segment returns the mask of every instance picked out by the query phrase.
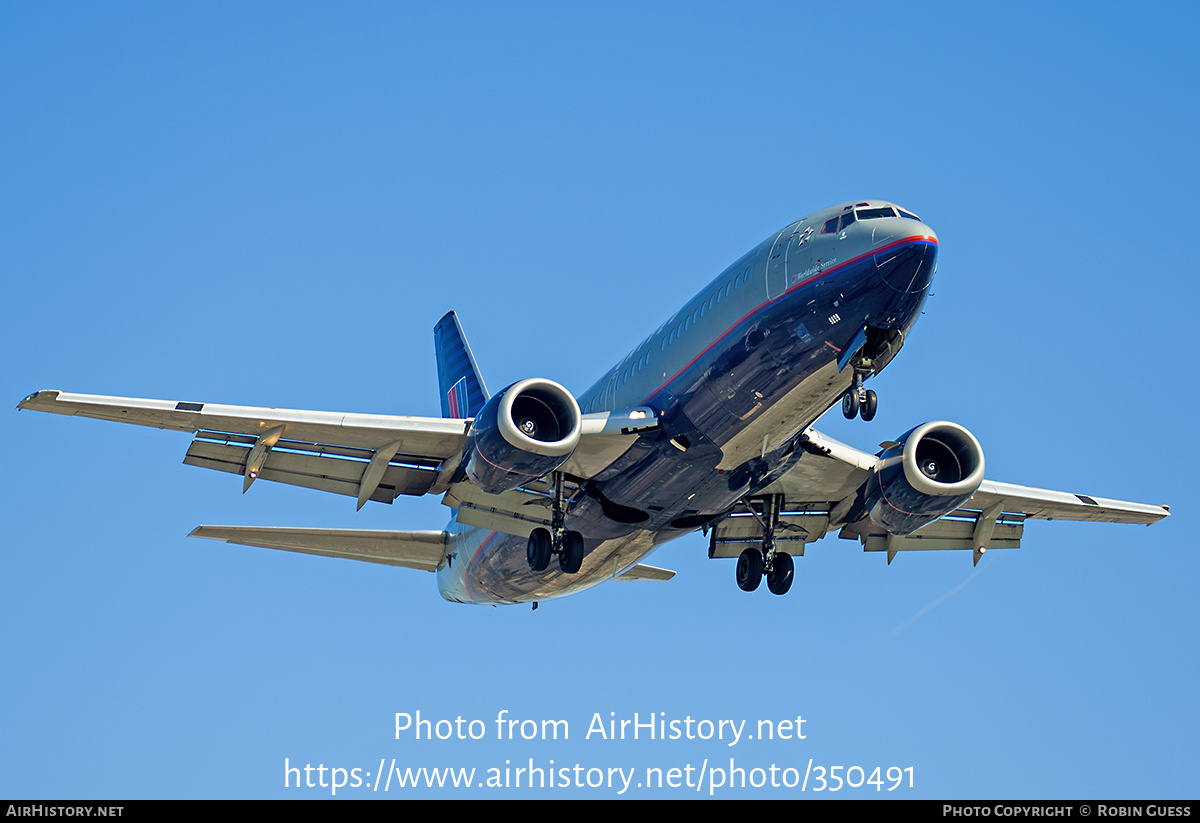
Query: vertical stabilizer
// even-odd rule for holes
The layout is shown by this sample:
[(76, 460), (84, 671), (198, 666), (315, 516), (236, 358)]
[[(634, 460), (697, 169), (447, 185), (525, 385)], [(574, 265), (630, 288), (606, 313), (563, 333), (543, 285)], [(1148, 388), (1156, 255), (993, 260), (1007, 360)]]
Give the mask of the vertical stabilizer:
[(455, 312), (451, 311), (441, 318), (434, 328), (434, 334), (441, 401), (442, 417), (447, 418), (471, 418), (480, 411), (488, 399), (489, 395)]

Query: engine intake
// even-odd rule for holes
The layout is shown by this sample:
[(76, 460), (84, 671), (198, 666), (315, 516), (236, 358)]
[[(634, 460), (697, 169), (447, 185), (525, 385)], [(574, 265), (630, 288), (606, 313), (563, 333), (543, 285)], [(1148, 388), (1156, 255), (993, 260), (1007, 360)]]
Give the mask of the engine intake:
[(535, 378), (520, 381), (506, 388), (490, 399), (474, 420), (471, 432), (472, 445), (466, 471), (472, 481), (488, 494), (509, 491), (555, 470), (569, 459), (579, 442), (581, 434), (581, 412), (575, 399), (564, 387), (550, 380)]
[(900, 437), (895, 445), (883, 452), (872, 475), (864, 488), (864, 504), (871, 520), (892, 534), (907, 535), (958, 508), (976, 492), (984, 478), (984, 456), (978, 440), (963, 426), (939, 420), (918, 426)]

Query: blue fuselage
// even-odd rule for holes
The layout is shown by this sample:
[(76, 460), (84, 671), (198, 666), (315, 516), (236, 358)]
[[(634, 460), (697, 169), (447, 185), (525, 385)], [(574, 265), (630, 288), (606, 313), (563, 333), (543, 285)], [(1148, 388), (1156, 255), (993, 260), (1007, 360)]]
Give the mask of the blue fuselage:
[(872, 357), (876, 373), (895, 353), (920, 313), (936, 266), (937, 240), (934, 232), (908, 212), (881, 201), (839, 205), (809, 216), (772, 235), (729, 267), (579, 398), (582, 413), (647, 406), (659, 413), (660, 429), (646, 434), (590, 483), (568, 508), (567, 527), (583, 533), (588, 551), (580, 573), (530, 572), (525, 559), (526, 538), (451, 524), (456, 560), (438, 574), (443, 597), (463, 602), (508, 603), (548, 599), (605, 582), (638, 562), (657, 545), (715, 520), (742, 498), (778, 478), (804, 453), (796, 444), (801, 432), (834, 404), (852, 383), (851, 357)]

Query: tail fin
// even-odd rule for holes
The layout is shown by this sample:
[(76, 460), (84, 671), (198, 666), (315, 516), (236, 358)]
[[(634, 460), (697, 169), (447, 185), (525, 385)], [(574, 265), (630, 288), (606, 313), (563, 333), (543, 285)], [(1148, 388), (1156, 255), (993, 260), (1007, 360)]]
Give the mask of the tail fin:
[(434, 328), (434, 334), (441, 399), (442, 417), (447, 418), (465, 418), (475, 416), (489, 399), (489, 395), (456, 314), (452, 311), (441, 318)]

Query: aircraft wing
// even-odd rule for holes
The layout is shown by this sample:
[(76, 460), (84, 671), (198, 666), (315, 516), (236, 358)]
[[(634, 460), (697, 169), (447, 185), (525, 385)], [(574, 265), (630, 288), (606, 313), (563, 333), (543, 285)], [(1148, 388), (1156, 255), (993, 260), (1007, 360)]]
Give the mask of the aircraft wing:
[[(369, 499), (390, 504), (399, 495), (439, 494), (453, 490), (445, 504), (463, 509), (462, 522), (523, 534), (549, 521), (545, 493), (535, 481), (531, 491), (489, 495), (466, 481), (450, 485), (467, 447), (472, 419), (358, 414), (224, 405), (211, 403), (87, 395), (45, 389), (27, 396), (17, 408), (189, 432), (195, 436), (183, 463), (241, 475), (244, 492), (258, 478), (356, 497), (360, 509)], [(587, 478), (602, 470), (632, 446), (638, 433), (657, 427), (657, 420), (647, 408), (583, 415), (581, 442), (563, 470)]]
[(1012, 484), (985, 480), (968, 504), (984, 510), (999, 504), (1006, 511), (1022, 512), (1027, 519), (1090, 521), (1149, 525), (1169, 516), (1169, 508), (1165, 505), (1155, 505), (1113, 500), (1079, 494), (1033, 488)]
[(465, 449), (470, 420), (309, 411), (75, 394), (46, 389), (27, 396), (17, 408), (101, 419), (193, 433), (195, 437), (183, 462), (244, 476), (243, 492), (259, 478), (357, 497), (359, 508), (369, 499), (389, 503), (399, 494), (416, 495), (444, 491)]
[[(889, 562), (899, 550), (964, 549), (974, 551), (975, 561), (988, 549), (1019, 547), (1025, 521), (1031, 519), (1150, 524), (1169, 516), (1169, 507), (1122, 501), (985, 480), (972, 497), (954, 511), (906, 536), (893, 535), (867, 518), (853, 519), (859, 491), (870, 477), (878, 458), (809, 429), (804, 436), (805, 454), (785, 475), (756, 494), (755, 498), (781, 494), (783, 501), (777, 534), (779, 548), (792, 554), (803, 554), (804, 545), (839, 527), (841, 538), (860, 540), (866, 551), (887, 551)], [(710, 548), (711, 557), (736, 557), (742, 549), (762, 541), (762, 518), (765, 511), (751, 499), (712, 529)]]

